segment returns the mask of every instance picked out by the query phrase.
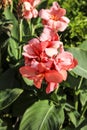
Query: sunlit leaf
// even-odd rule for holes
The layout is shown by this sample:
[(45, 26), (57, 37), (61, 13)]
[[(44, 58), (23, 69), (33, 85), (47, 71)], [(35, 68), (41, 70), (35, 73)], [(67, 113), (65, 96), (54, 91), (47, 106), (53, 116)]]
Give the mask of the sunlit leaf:
[(29, 86), (32, 86), (33, 84), (33, 80), (29, 80), (28, 78), (23, 77), (24, 82)]
[(83, 49), (83, 50), (87, 51), (87, 40), (85, 41), (81, 44), (80, 43), (79, 48)]
[(62, 124), (64, 120), (64, 113), (63, 109), (59, 107), (60, 108), (56, 108), (53, 104), (49, 104), (48, 101), (49, 100), (41, 100), (43, 101), (39, 101), (37, 102), (29, 108), (27, 110), (24, 114), (24, 115), (21, 122), (19, 130), (58, 130), (58, 126), (62, 125)]
[(87, 79), (87, 51), (84, 50), (79, 48), (70, 48), (69, 51), (73, 53), (74, 57), (78, 60), (78, 64), (76, 68), (72, 70), (72, 71), (78, 75), (83, 77)]

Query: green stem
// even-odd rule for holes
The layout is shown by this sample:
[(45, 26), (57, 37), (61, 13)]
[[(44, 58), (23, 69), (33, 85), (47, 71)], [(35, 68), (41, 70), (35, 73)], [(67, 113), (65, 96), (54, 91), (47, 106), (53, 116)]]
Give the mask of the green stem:
[(75, 94), (75, 109), (78, 110), (78, 96), (79, 95)]
[(23, 41), (22, 40), (22, 23), (23, 19), (20, 19), (19, 22), (19, 42)]
[(13, 2), (12, 0), (11, 6), (10, 9), (12, 13), (13, 11)]
[(81, 77), (78, 87), (76, 88), (75, 97), (75, 109), (78, 110), (78, 97), (80, 88), (82, 84), (83, 78), (84, 77)]
[(28, 22), (30, 34), (33, 36), (34, 34), (35, 29), (31, 21), (31, 20), (26, 21)]
[(82, 76), (81, 78), (78, 86), (78, 90), (79, 90), (82, 84), (83, 78)]

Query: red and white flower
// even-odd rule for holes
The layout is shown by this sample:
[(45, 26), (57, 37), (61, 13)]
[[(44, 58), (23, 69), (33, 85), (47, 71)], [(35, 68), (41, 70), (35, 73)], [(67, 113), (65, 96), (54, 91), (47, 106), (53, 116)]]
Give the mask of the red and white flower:
[[(44, 28), (42, 33), (41, 33), (40, 37), (31, 39), (28, 43), (28, 44), (23, 47), (23, 54), (25, 61), (25, 65), (19, 69), (19, 70), (22, 75), (23, 76), (31, 80), (33, 80), (35, 86), (40, 89), (42, 84), (42, 81), (45, 81), (47, 85), (46, 89), (46, 93), (49, 93), (55, 90), (62, 81), (66, 80), (67, 76), (67, 71), (73, 69), (78, 63), (71, 53), (64, 50), (63, 44), (60, 40), (60, 38), (57, 32), (58, 31), (64, 31), (67, 26), (69, 22), (69, 19), (64, 16), (66, 14), (66, 10), (61, 8), (60, 7), (57, 2), (53, 2), (53, 6), (49, 9), (43, 9), (39, 12), (39, 16), (43, 19), (44, 24)], [(30, 10), (31, 6), (31, 4), (34, 8), (39, 2), (39, 0), (35, 3), (36, 1), (31, 0), (26, 0), (26, 2), (30, 2), (31, 3), (24, 3), (26, 6), (26, 10)], [(28, 16), (31, 18), (32, 16), (33, 15)], [(33, 13), (31, 12), (30, 12), (31, 14)], [(24, 0), (22, 1), (25, 2)], [(28, 5), (29, 4), (29, 7)]]
[(42, 9), (39, 11), (39, 15), (42, 19), (42, 23), (45, 25), (47, 25), (52, 29), (58, 31), (64, 31), (68, 25), (69, 21), (69, 19), (63, 15), (67, 14), (66, 13), (66, 10), (60, 7), (57, 2), (53, 2), (53, 4), (51, 8), (49, 9)]
[(26, 44), (23, 49), (24, 50), (23, 54), (25, 58), (25, 66), (24, 66), (20, 68), (20, 72), (23, 76), (33, 80), (34, 81), (34, 85), (38, 88), (41, 88), (42, 81), (45, 80), (47, 84), (48, 84), (46, 89), (46, 93), (49, 93), (58, 87), (58, 84), (62, 82), (64, 80), (66, 80), (67, 76), (67, 70), (74, 68), (77, 64), (77, 62), (76, 62), (71, 54), (72, 53), (65, 52), (63, 48), (62, 42), (58, 41), (41, 41), (35, 38), (31, 40), (30, 40), (27, 46)]

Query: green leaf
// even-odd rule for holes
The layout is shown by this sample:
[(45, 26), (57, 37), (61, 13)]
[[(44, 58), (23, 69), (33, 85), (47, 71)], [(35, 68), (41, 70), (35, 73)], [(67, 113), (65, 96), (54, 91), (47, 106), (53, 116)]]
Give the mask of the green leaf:
[(82, 128), (80, 129), (83, 130), (87, 130), (87, 125)]
[(78, 64), (76, 68), (72, 70), (72, 71), (78, 75), (83, 77), (87, 79), (87, 51), (84, 50), (79, 48), (70, 48), (69, 51), (73, 53), (74, 57), (78, 60)]
[(80, 116), (80, 114), (76, 111), (72, 111), (68, 113), (68, 115), (71, 121), (75, 127), (78, 126), (78, 120)]
[(8, 20), (12, 20), (13, 26), (11, 33), (14, 38), (18, 39), (18, 22), (14, 15), (9, 9), (10, 8), (6, 8), (4, 12), (4, 14), (7, 19)]
[(29, 86), (32, 86), (33, 84), (33, 80), (29, 80), (28, 78), (23, 77), (24, 82)]
[(10, 38), (8, 42), (9, 43), (8, 46), (8, 50), (9, 56), (14, 58), (14, 59), (18, 60), (19, 56), (19, 55), (18, 42), (12, 38)]
[(87, 118), (83, 119), (85, 118), (83, 118), (76, 130), (87, 130)]
[(83, 41), (83, 43), (79, 45), (79, 49), (80, 48), (87, 51), (87, 40), (85, 41)]
[(64, 112), (62, 108), (60, 107), (56, 108), (53, 104), (50, 103), (49, 105), (48, 100), (41, 100), (43, 101), (39, 101), (34, 104), (29, 108), (25, 111), (24, 115), (20, 124), (20, 126), (19, 130), (58, 130), (58, 126), (62, 125), (64, 121)]
[(81, 90), (80, 93), (80, 100), (83, 107), (87, 101), (87, 90)]
[(0, 110), (3, 110), (4, 109), (14, 102), (20, 95), (23, 91), (24, 90), (17, 88), (12, 89), (0, 90)]
[(80, 79), (81, 81), (80, 77), (72, 75), (71, 73), (68, 73), (68, 76), (66, 82), (68, 83), (68, 87), (73, 88), (79, 85)]
[(3, 121), (3, 120), (0, 119), (0, 130), (7, 130), (7, 126), (6, 125)]

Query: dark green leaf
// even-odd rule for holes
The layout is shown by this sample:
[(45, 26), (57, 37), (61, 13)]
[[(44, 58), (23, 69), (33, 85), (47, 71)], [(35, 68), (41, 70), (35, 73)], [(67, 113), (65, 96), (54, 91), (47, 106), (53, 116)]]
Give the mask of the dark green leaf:
[(83, 119), (79, 125), (76, 130), (87, 130), (87, 119)]
[(7, 130), (7, 126), (4, 122), (4, 121), (0, 119), (0, 130)]
[(16, 70), (11, 68), (12, 69), (9, 69), (6, 71), (1, 75), (0, 76), (0, 90), (5, 89), (11, 88), (15, 88), (20, 86), (19, 82), (16, 77), (17, 77), (17, 75)]
[(87, 90), (81, 90), (80, 93), (80, 100), (83, 107), (87, 101)]
[[(23, 115), (23, 114), (27, 108), (33, 104), (34, 102), (38, 100), (33, 91), (31, 90), (29, 91), (24, 91), (17, 100), (13, 103), (11, 107), (12, 107), (12, 115), (15, 116), (19, 116)], [(20, 105), (19, 106), (19, 104), (20, 104)], [(22, 109), (21, 110), (21, 108), (22, 108)]]
[(2, 110), (7, 107), (15, 101), (20, 95), (23, 91), (24, 90), (17, 88), (13, 88), (15, 89), (11, 89), (1, 90), (0, 93), (0, 110)]

